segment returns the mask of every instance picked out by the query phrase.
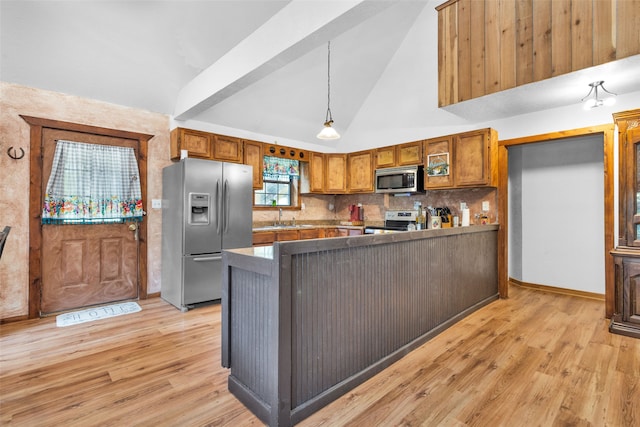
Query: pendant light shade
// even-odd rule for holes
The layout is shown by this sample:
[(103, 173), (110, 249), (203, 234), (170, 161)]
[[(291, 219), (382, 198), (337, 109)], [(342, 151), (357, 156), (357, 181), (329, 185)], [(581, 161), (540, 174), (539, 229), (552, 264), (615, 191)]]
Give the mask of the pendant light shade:
[(317, 134), (317, 139), (328, 140), (333, 140), (341, 138), (336, 130), (332, 127), (333, 121), (331, 112), (330, 107), (330, 40), (328, 43), (328, 55), (327, 80), (328, 84), (327, 95), (327, 111), (326, 115), (323, 129)]

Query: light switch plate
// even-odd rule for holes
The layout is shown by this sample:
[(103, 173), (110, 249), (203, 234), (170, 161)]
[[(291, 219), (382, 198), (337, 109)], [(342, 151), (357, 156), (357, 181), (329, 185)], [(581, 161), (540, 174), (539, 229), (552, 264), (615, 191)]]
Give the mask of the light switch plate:
[(485, 211), (489, 211), (490, 208), (489, 201), (483, 201), (482, 204), (482, 210)]
[(152, 208), (155, 209), (161, 209), (162, 207), (162, 200), (160, 199), (152, 199)]

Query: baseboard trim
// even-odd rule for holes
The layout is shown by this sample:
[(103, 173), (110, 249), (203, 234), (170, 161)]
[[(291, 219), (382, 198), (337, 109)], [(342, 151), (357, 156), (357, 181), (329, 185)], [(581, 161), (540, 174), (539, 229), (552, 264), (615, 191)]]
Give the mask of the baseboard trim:
[(521, 281), (510, 277), (509, 280), (509, 285), (513, 285), (518, 286), (525, 288), (544, 291), (554, 293), (573, 296), (576, 296), (604, 302), (605, 300), (605, 295), (603, 294), (589, 292), (577, 290), (556, 287), (538, 284), (535, 284)]
[(159, 292), (154, 292), (156, 293), (151, 293), (147, 294), (146, 300), (147, 299), (153, 298), (160, 297), (161, 293)]
[(3, 324), (16, 322), (24, 320), (28, 320), (28, 315), (20, 315), (22, 316), (18, 316), (5, 318), (0, 319), (0, 324)]

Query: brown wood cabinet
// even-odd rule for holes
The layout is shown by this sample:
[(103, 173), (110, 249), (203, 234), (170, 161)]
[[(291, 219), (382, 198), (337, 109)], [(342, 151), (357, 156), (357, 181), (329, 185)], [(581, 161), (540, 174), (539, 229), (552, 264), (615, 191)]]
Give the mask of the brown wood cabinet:
[(205, 132), (182, 128), (174, 128), (170, 134), (170, 158), (173, 160), (179, 160), (181, 155), (181, 150), (187, 150), (189, 157), (208, 159), (212, 159), (212, 134)]
[(261, 245), (271, 245), (276, 239), (276, 231), (256, 231), (252, 233), (252, 241), (254, 246)]
[(622, 249), (614, 249), (612, 253), (615, 263), (615, 311), (612, 317), (610, 327), (611, 332), (640, 338), (640, 251), (633, 249)]
[(276, 241), (284, 241), (299, 240), (299, 231), (296, 229), (289, 229), (285, 230), (281, 230), (276, 232)]
[(495, 131), (491, 129), (483, 129), (481, 130), (468, 132), (454, 135), (453, 142), (454, 150), (452, 167), (454, 179), (454, 185), (457, 187), (497, 186), (497, 135)]
[(402, 144), (378, 148), (375, 151), (375, 168), (383, 168), (399, 166), (416, 165), (423, 163), (423, 141), (421, 140)]
[(321, 238), (327, 238), (362, 235), (364, 233), (362, 228), (328, 227), (319, 227), (315, 228), (305, 228), (262, 231), (253, 231), (253, 246), (270, 245), (277, 241), (284, 241), (299, 240)]
[(610, 331), (640, 338), (640, 204), (637, 199), (640, 195), (640, 183), (638, 179), (640, 171), (640, 109), (613, 114), (618, 129), (619, 153), (619, 226), (617, 247), (612, 252), (615, 264), (614, 311), (611, 320)]
[(300, 240), (309, 239), (319, 238), (324, 237), (323, 229), (319, 228), (314, 228), (310, 229), (300, 229), (299, 232), (299, 238)]
[[(451, 168), (451, 161), (453, 153), (452, 136), (446, 136), (444, 137), (429, 139), (424, 142), (425, 176), (425, 189), (451, 188), (454, 184)], [(428, 175), (432, 167), (440, 161), (448, 158), (448, 166), (447, 174)]]
[[(489, 128), (429, 139), (424, 142), (425, 178), (425, 189), (479, 187), (488, 186), (497, 187), (497, 147), (498, 143), (496, 130)], [(439, 161), (446, 158), (447, 152), (449, 159), (448, 175), (430, 175), (431, 167)]]
[(377, 148), (375, 156), (375, 168), (383, 168), (392, 167), (396, 166), (397, 162), (396, 157), (396, 146), (386, 146), (388, 147)]
[(324, 192), (331, 194), (339, 194), (347, 192), (347, 154), (331, 154), (324, 154), (325, 167), (324, 180)]
[(263, 143), (254, 141), (244, 140), (243, 155), (243, 163), (253, 167), (253, 189), (262, 189), (263, 185)]
[(238, 138), (222, 135), (212, 134), (213, 140), (212, 158), (215, 160), (238, 163), (242, 163), (243, 159), (243, 147), (242, 140)]
[(397, 166), (418, 165), (423, 163), (423, 142), (421, 139), (420, 141), (416, 141), (399, 145), (396, 147), (397, 153)]
[(374, 161), (374, 150), (367, 150), (348, 154), (348, 162), (347, 166), (348, 174), (348, 190), (350, 193), (369, 192), (374, 192), (374, 171), (373, 167)]
[(171, 131), (170, 138), (170, 156), (172, 160), (177, 160), (180, 158), (181, 150), (187, 150), (189, 158), (190, 157), (239, 163), (243, 163), (243, 144), (242, 140), (238, 138), (189, 129), (183, 128), (176, 128)]
[(312, 193), (324, 193), (324, 178), (325, 174), (324, 161), (324, 155), (319, 153), (311, 152), (309, 155), (309, 191)]
[(325, 227), (324, 232), (326, 238), (336, 237), (340, 237), (340, 229), (336, 228), (326, 228)]

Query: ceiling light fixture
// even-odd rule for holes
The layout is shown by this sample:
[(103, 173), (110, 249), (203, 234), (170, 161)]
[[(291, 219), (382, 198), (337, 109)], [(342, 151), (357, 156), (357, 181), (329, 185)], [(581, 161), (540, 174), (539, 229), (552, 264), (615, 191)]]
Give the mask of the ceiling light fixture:
[[(584, 109), (586, 110), (602, 106), (604, 105), (609, 106), (615, 104), (615, 98), (616, 94), (609, 91), (605, 89), (603, 85), (604, 81), (594, 81), (596, 82), (589, 83), (590, 89), (589, 93), (580, 101), (585, 101), (584, 105)], [(600, 98), (598, 94), (598, 88), (612, 96), (607, 96), (604, 98)], [(593, 97), (589, 97), (593, 94)]]
[(328, 75), (327, 111), (324, 126), (322, 130), (317, 135), (318, 139), (326, 140), (330, 140), (339, 139), (340, 137), (336, 130), (332, 127), (333, 121), (331, 112), (330, 107), (330, 55), (330, 40), (328, 43), (328, 65), (327, 69), (328, 69), (327, 75)]

